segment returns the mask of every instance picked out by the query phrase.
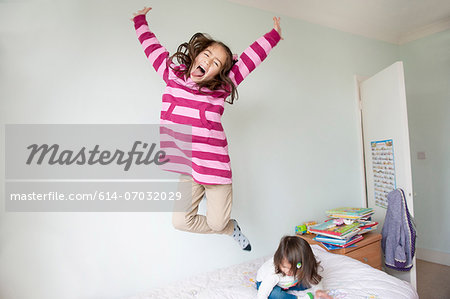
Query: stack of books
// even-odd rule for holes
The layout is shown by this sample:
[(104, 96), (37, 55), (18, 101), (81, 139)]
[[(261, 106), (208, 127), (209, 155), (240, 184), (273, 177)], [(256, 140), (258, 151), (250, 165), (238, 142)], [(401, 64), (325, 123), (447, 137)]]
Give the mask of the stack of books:
[(373, 208), (360, 208), (342, 207), (340, 208), (334, 209), (326, 211), (327, 217), (335, 219), (343, 219), (347, 224), (351, 221), (360, 223), (358, 234), (363, 234), (370, 231), (377, 229), (378, 222), (371, 221), (371, 217), (374, 213)]
[(370, 220), (370, 217), (374, 212), (372, 208), (357, 208), (344, 207), (326, 211), (326, 215), (330, 218), (324, 222), (308, 227), (308, 231), (317, 235), (313, 240), (323, 243), (328, 249), (344, 248), (348, 247), (362, 240), (363, 238), (362, 234), (372, 230), (376, 229), (378, 223)]
[(335, 223), (334, 219), (329, 219), (324, 222), (309, 227), (308, 229), (311, 233), (337, 239), (344, 240), (348, 240), (359, 232), (360, 223), (356, 222), (349, 224), (345, 224), (339, 225)]

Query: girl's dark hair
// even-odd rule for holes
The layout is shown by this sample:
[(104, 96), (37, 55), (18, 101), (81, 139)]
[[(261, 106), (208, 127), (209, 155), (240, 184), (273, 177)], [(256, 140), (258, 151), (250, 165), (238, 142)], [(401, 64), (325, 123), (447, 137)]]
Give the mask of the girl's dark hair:
[[(318, 273), (318, 268), (320, 264), (316, 259), (309, 244), (302, 238), (295, 236), (284, 236), (281, 240), (278, 248), (274, 256), (274, 260), (275, 270), (277, 274), (283, 274), (280, 268), (283, 259), (286, 259), (291, 266), (292, 273), (304, 287), (309, 288), (313, 285), (318, 284), (322, 278)], [(297, 268), (297, 263), (301, 263), (301, 267)]]
[(227, 58), (218, 75), (210, 81), (199, 83), (199, 92), (204, 87), (213, 91), (216, 90), (222, 89), (229, 93), (231, 97), (229, 103), (232, 104), (234, 100), (238, 98), (237, 90), (231, 79), (228, 76), (229, 72), (234, 64), (233, 55), (228, 46), (219, 41), (213, 39), (207, 35), (202, 33), (195, 33), (189, 41), (182, 44), (178, 47), (177, 52), (173, 54), (170, 58), (171, 61), (177, 60), (178, 63), (185, 65), (185, 68), (172, 68), (178, 75), (189, 76), (191, 71), (191, 68), (196, 57), (209, 46), (216, 44), (221, 46), (227, 54)]

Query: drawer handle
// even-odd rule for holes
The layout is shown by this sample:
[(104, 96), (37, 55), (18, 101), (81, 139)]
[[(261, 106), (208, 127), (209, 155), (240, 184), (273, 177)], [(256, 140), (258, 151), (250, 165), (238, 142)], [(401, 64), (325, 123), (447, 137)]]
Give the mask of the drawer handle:
[(368, 258), (364, 257), (363, 256), (363, 261), (366, 262), (368, 262)]

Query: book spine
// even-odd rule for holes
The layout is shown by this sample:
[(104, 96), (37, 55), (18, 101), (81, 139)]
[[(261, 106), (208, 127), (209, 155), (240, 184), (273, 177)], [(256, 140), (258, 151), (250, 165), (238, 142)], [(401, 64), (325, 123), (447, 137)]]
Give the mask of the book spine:
[(339, 236), (342, 234), (334, 231), (322, 230), (313, 229), (309, 229), (309, 231), (313, 233), (327, 235), (335, 236)]
[(335, 238), (331, 238), (322, 236), (319, 236), (319, 235), (312, 239), (319, 242), (320, 242), (332, 244), (345, 244), (346, 242), (346, 240), (339, 239)]

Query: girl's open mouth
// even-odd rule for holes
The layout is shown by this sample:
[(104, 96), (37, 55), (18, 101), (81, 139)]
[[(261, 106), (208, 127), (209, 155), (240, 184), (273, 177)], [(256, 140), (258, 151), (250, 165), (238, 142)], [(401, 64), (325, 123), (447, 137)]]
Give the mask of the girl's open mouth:
[(199, 66), (191, 73), (191, 75), (199, 78), (204, 76), (206, 72), (206, 71), (203, 67)]

